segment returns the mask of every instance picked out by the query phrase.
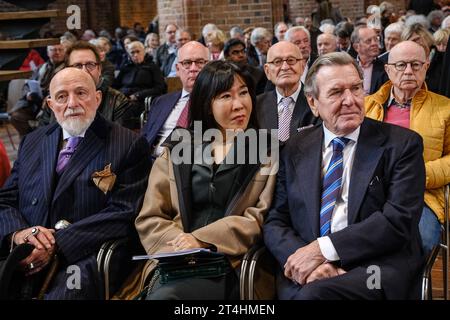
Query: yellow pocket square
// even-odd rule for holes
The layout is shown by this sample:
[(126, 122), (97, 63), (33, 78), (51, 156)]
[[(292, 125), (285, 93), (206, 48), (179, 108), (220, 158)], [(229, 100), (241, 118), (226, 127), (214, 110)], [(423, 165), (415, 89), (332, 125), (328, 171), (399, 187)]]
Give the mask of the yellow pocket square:
[(116, 180), (116, 176), (111, 170), (111, 164), (109, 164), (105, 166), (104, 170), (98, 172), (94, 172), (91, 177), (92, 177), (93, 181), (98, 188), (105, 194), (109, 191), (111, 191), (114, 185)]

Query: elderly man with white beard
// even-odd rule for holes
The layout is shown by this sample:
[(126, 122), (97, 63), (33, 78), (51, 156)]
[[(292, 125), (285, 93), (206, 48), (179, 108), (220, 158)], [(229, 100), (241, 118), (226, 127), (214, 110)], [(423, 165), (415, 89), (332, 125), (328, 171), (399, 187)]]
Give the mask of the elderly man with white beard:
[[(75, 68), (66, 68), (56, 74), (50, 84), (50, 96), (47, 101), (58, 122), (38, 129), (23, 138), (11, 176), (0, 193), (0, 247), (9, 249), (27, 242), (35, 247), (29, 256), (20, 262), (18, 267), (24, 275), (23, 279), (34, 284), (33, 290), (39, 291), (56, 254), (58, 256), (59, 266), (45, 294), (45, 299), (101, 299), (101, 282), (97, 270), (96, 254), (103, 242), (124, 237), (130, 237), (137, 211), (146, 187), (150, 164), (149, 148), (145, 139), (126, 129), (103, 118), (97, 111), (101, 98), (101, 92), (96, 90), (94, 81), (88, 73)], [(75, 269), (79, 274), (77, 285), (67, 286)], [(56, 222), (63, 222), (69, 227), (55, 231)], [(13, 283), (10, 288), (20, 288), (22, 283)]]

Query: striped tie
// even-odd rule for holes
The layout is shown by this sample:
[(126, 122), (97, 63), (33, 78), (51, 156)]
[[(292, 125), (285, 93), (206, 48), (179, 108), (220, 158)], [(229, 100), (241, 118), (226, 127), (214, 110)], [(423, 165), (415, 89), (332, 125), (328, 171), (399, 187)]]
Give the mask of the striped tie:
[(278, 139), (283, 142), (287, 140), (289, 138), (290, 132), (290, 125), (292, 117), (292, 112), (289, 107), (289, 106), (293, 100), (291, 97), (285, 97), (287, 98), (282, 98), (280, 104), (283, 108), (282, 107), (282, 112), (279, 118)]
[(330, 233), (331, 227), (331, 220), (334, 207), (341, 188), (343, 169), (343, 149), (350, 139), (339, 137), (337, 137), (332, 140), (333, 152), (331, 160), (323, 179), (322, 195), (321, 200), (320, 223), (320, 236), (324, 236)]

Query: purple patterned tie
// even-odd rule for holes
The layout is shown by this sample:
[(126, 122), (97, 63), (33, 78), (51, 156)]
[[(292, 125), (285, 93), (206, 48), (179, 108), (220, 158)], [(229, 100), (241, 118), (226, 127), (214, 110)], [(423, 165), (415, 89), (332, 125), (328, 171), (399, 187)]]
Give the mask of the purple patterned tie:
[(58, 160), (56, 168), (56, 173), (61, 174), (62, 173), (69, 162), (73, 154), (76, 150), (78, 145), (82, 138), (83, 137), (69, 137), (68, 140), (66, 147), (61, 150), (58, 157)]
[(290, 134), (290, 125), (292, 117), (292, 112), (289, 107), (289, 106), (293, 100), (291, 97), (285, 97), (287, 98), (282, 98), (280, 104), (282, 106), (282, 110), (281, 114), (279, 118), (278, 139), (283, 142), (287, 140), (289, 138)]

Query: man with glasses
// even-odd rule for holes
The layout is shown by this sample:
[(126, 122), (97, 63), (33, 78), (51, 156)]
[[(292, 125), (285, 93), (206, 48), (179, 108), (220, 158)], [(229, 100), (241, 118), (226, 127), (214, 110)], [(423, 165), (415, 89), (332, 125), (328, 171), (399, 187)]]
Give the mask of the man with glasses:
[(389, 63), (384, 66), (390, 80), (371, 96), (366, 97), (365, 104), (367, 116), (382, 121), (398, 125), (415, 131), (423, 137), (424, 151), (423, 155), (426, 169), (426, 180), (425, 201), (419, 226), (423, 244), (424, 251), (429, 252), (440, 240), (440, 225), (443, 221), (444, 215), (444, 196), (443, 187), (450, 182), (450, 99), (429, 91), (424, 81), (429, 64), (424, 48), (412, 41), (405, 41), (399, 43), (391, 49), (389, 56)]
[(166, 26), (164, 30), (166, 42), (157, 49), (155, 58), (155, 62), (162, 71), (164, 76), (167, 76), (170, 72), (173, 62), (176, 56), (177, 45), (176, 40), (176, 32), (178, 28), (175, 24), (170, 23)]
[(264, 241), (268, 249), (277, 260), (276, 285), (279, 299), (321, 300), (353, 300), (418, 299), (420, 290), (419, 285), (424, 261), (420, 243), (418, 224), (423, 202), (425, 171), (422, 155), (422, 139), (413, 131), (365, 118), (362, 72), (354, 59), (345, 52), (334, 52), (318, 57), (308, 73), (304, 90), (310, 107), (315, 115), (323, 120), (322, 124), (304, 130), (289, 139), (282, 152), (273, 201), (264, 225)]
[(21, 137), (22, 137), (33, 130), (30, 121), (34, 121), (41, 110), (41, 108), (45, 98), (48, 94), (48, 87), (53, 75), (64, 67), (64, 61), (65, 49), (63, 45), (59, 44), (55, 45), (51, 45), (47, 47), (47, 52), (49, 60), (40, 67), (26, 84), (24, 90), (24, 96), (20, 99), (18, 101), (12, 109), (10, 115), (12, 124), (18, 132)]
[(364, 74), (364, 90), (366, 95), (376, 92), (388, 79), (384, 69), (383, 62), (378, 59), (377, 58), (380, 52), (378, 36), (374, 29), (371, 29), (367, 27), (356, 27), (351, 36), (351, 40), (353, 47), (358, 54), (356, 60), (362, 69)]
[(275, 90), (269, 91), (262, 94), (257, 97), (257, 114), (260, 127), (266, 129), (278, 129), (278, 137), (280, 142), (284, 142), (293, 134), (306, 126), (315, 124), (319, 121), (312, 113), (307, 103), (300, 78), (305, 66), (305, 61), (298, 47), (287, 41), (281, 41), (271, 47), (268, 52), (267, 61), (264, 68), (267, 77), (275, 86)]
[(177, 57), (178, 61), (176, 66), (177, 74), (181, 81), (183, 86), (183, 90), (160, 96), (152, 102), (148, 115), (148, 121), (142, 130), (142, 134), (146, 137), (150, 145), (153, 159), (161, 154), (162, 150), (161, 145), (171, 133), (176, 126), (186, 126), (187, 120), (189, 95), (194, 85), (194, 83), (200, 71), (208, 61), (209, 53), (208, 49), (203, 45), (196, 41), (190, 41), (182, 46), (178, 51)]
[[(96, 85), (97, 89), (101, 91), (102, 95), (100, 105), (97, 111), (101, 114), (108, 120), (127, 126), (127, 122), (125, 119), (125, 112), (130, 108), (132, 108), (132, 104), (124, 94), (106, 85), (102, 77), (102, 72), (100, 58), (95, 46), (83, 41), (79, 41), (69, 48), (66, 54), (65, 64), (70, 67), (74, 67), (82, 70), (88, 73), (93, 79)], [(39, 124), (42, 126), (56, 121), (55, 116), (49, 107), (43, 109), (43, 114), (39, 119)]]

